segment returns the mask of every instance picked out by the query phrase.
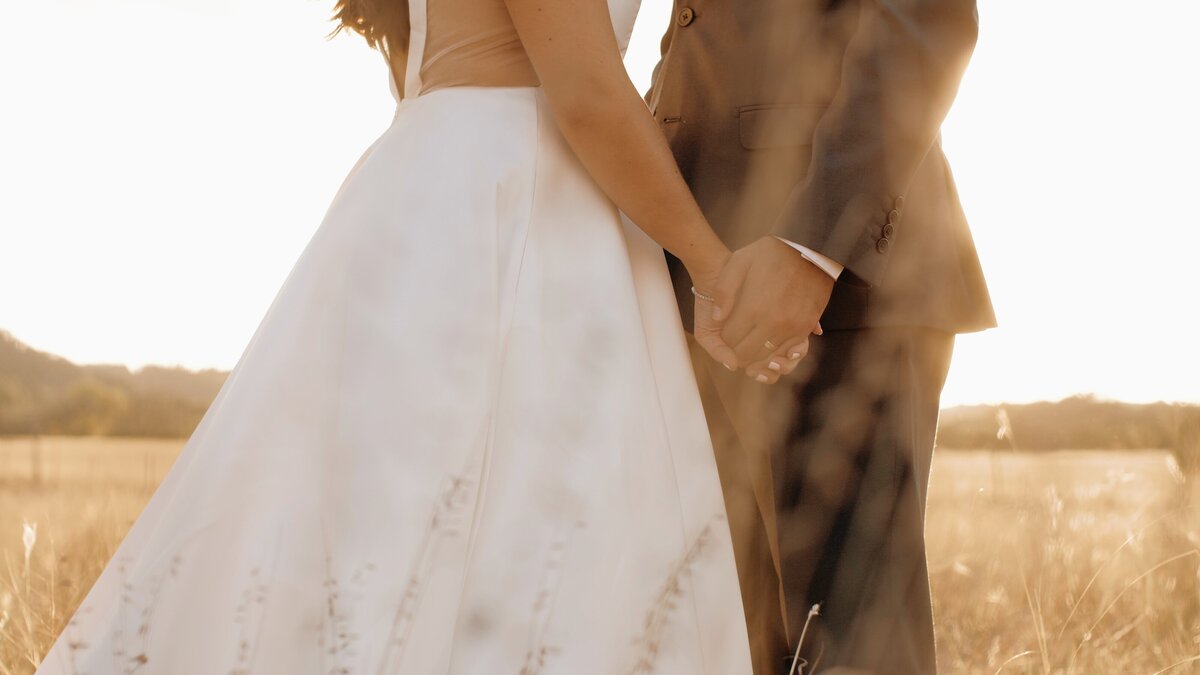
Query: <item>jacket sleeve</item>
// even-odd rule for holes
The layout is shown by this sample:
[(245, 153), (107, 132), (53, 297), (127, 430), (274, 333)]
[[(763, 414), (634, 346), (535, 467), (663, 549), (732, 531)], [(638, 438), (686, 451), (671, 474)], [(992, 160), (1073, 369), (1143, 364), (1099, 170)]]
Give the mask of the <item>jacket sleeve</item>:
[(814, 130), (810, 168), (804, 180), (793, 189), (770, 233), (805, 245), (845, 265), (843, 280), (856, 285), (876, 286), (882, 278), (894, 238), (904, 235), (900, 223), (904, 192), (938, 135), (940, 126), (952, 103), (978, 36), (978, 18), (975, 0), (862, 0), (858, 24), (844, 55), (839, 88)]

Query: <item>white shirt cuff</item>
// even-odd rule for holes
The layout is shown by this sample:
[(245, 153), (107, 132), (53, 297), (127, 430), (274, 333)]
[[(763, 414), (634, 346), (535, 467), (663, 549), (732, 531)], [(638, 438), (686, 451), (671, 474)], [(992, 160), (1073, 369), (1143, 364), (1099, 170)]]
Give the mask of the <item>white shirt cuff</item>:
[(776, 238), (794, 248), (801, 253), (804, 257), (824, 271), (836, 280), (844, 269), (843, 265), (824, 255), (809, 248), (784, 238), (776, 236)]

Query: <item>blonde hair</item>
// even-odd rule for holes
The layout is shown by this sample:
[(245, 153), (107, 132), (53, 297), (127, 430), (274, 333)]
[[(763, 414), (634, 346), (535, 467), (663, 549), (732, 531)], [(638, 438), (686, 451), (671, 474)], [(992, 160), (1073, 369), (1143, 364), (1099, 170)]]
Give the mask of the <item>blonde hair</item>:
[(343, 30), (350, 30), (363, 36), (370, 47), (378, 49), (391, 61), (393, 54), (406, 52), (410, 27), (407, 0), (338, 0), (335, 5), (333, 19), (338, 25), (330, 34), (330, 38)]

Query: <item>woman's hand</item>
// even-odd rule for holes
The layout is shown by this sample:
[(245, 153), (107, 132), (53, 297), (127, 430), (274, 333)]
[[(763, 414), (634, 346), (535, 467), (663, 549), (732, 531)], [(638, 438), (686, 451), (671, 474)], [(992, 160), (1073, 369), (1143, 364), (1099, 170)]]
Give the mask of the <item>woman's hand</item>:
[(695, 298), (693, 334), (698, 343), (707, 351), (710, 356), (732, 371), (738, 370), (738, 359), (733, 349), (725, 343), (721, 337), (724, 319), (732, 310), (732, 298), (720, 305), (716, 303), (714, 295), (718, 280), (725, 267), (732, 258), (731, 253), (726, 249), (723, 253), (717, 252), (685, 265), (692, 280)]

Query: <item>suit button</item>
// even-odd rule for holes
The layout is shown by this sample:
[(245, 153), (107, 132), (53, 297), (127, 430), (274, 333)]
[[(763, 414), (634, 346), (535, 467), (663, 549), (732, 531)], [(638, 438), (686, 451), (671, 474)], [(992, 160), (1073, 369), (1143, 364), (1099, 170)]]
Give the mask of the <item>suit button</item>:
[(890, 223), (884, 225), (882, 229), (882, 233), (884, 238), (890, 238), (894, 233), (894, 226)]
[(905, 200), (903, 196), (897, 196), (894, 201), (893, 205), (894, 209), (898, 210), (902, 209), (904, 204)]
[(688, 26), (695, 19), (695, 13), (693, 9), (689, 7), (684, 7), (679, 13), (677, 17), (677, 23), (681, 26)]
[(900, 210), (894, 209), (888, 213), (887, 218), (887, 223), (891, 225), (895, 225), (899, 223), (900, 219)]
[(890, 241), (886, 236), (877, 240), (876, 248), (877, 252), (881, 253), (885, 253), (888, 249), (890, 245)]

